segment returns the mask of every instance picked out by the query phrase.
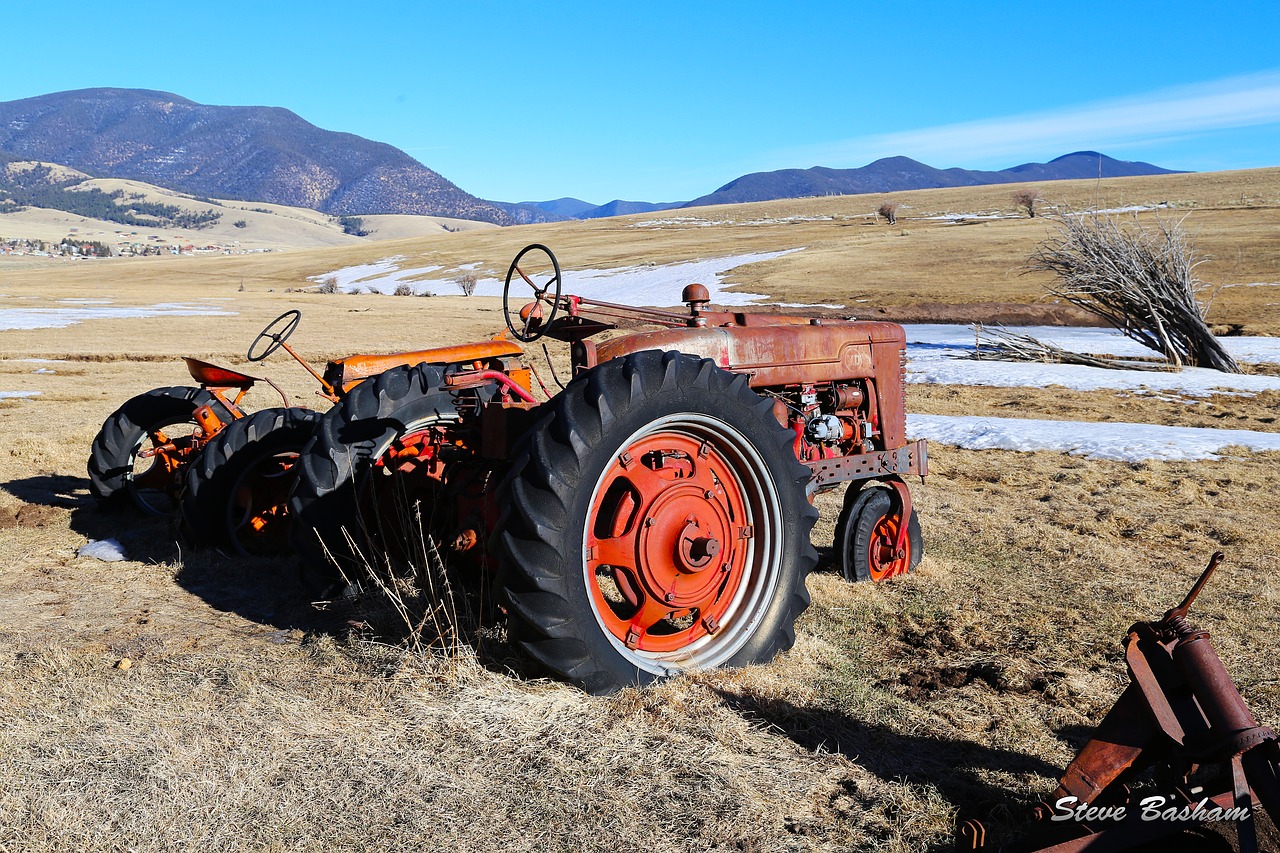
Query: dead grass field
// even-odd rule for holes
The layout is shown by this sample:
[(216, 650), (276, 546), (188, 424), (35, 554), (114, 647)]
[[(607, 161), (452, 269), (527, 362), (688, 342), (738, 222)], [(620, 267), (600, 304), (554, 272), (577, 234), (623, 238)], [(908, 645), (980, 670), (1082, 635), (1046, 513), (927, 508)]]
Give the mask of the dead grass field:
[[(1034, 302), (1040, 284), (1015, 272), (1046, 226), (1039, 220), (996, 220), (968, 226), (914, 217), (1013, 208), (1011, 187), (895, 194), (904, 216), (894, 228), (862, 221), (885, 196), (829, 198), (680, 212), (727, 224), (635, 227), (673, 214), (495, 230), (305, 253), (0, 267), (0, 309), (55, 305), (58, 298), (104, 297), (123, 305), (208, 299), (239, 313), (232, 317), (96, 320), (60, 329), (0, 331), (0, 391), (40, 391), (37, 397), (0, 403), (0, 850), (604, 850), (946, 850), (955, 814), (993, 816), (999, 833), (1044, 792), (1125, 684), (1119, 641), (1132, 621), (1155, 617), (1177, 602), (1215, 548), (1229, 559), (1195, 608), (1262, 723), (1280, 724), (1276, 621), (1280, 608), (1280, 533), (1274, 523), (1280, 455), (1240, 453), (1212, 462), (1109, 463), (1054, 454), (931, 448), (931, 478), (915, 492), (927, 549), (918, 573), (880, 586), (849, 585), (830, 573), (815, 573), (795, 649), (768, 666), (704, 675), (601, 699), (533, 677), (492, 626), (476, 635), (478, 652), (451, 658), (407, 656), (380, 642), (346, 636), (342, 608), (318, 613), (300, 601), (289, 562), (239, 561), (181, 546), (167, 520), (100, 512), (89, 499), (83, 461), (99, 424), (123, 400), (150, 387), (188, 382), (178, 354), (240, 364), (250, 338), (282, 309), (302, 307), (305, 319), (293, 342), (313, 358), (477, 340), (500, 329), (496, 299), (285, 294), (316, 273), (397, 254), (500, 271), (524, 243), (547, 242), (569, 268), (625, 266), (806, 246), (806, 251), (737, 271), (735, 282), (783, 301), (832, 301), (888, 308), (925, 303)], [(1041, 186), (1081, 207), (1096, 190), (1110, 206), (1166, 201), (1190, 211), (1211, 282), (1280, 282), (1280, 170)], [(910, 389), (912, 412), (1131, 421), (1276, 430), (1274, 398), (1213, 397), (1197, 405), (1105, 392), (936, 386)], [(1280, 332), (1280, 316), (1263, 286), (1222, 291), (1215, 318), (1258, 332)], [(318, 401), (301, 369), (276, 355), (262, 367), (298, 401)], [(86, 539), (119, 537), (131, 559), (111, 564), (75, 556)], [(815, 543), (829, 545), (839, 496), (823, 496)]]

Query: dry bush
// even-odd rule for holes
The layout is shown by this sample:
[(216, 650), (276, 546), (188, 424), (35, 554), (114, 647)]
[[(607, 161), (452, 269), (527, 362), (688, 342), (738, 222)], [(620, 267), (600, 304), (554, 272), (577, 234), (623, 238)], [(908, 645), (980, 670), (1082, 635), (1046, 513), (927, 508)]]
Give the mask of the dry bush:
[(466, 272), (458, 278), (455, 282), (464, 296), (472, 296), (476, 288), (478, 281), (477, 276), (471, 272)]
[(1043, 200), (1041, 195), (1038, 190), (1030, 189), (1024, 189), (1014, 193), (1012, 198), (1015, 205), (1026, 212), (1029, 218), (1035, 218), (1036, 214), (1036, 205)]
[(409, 284), (404, 282), (399, 282), (396, 286), (393, 292), (393, 296), (414, 296), (415, 294), (413, 287)]
[(900, 205), (893, 202), (886, 202), (881, 204), (877, 210), (877, 215), (885, 219), (889, 225), (895, 225), (897, 220), (897, 215)]
[(341, 292), (338, 284), (336, 278), (328, 278), (314, 289), (314, 292), (322, 294), (335, 294)]
[(1134, 216), (1125, 223), (1118, 218), (1096, 213), (1077, 214), (1068, 211), (1056, 218), (1058, 233), (1039, 245), (1028, 263), (1027, 270), (1053, 272), (1059, 281), (1049, 288), (1052, 294), (1093, 313), (1129, 337), (1158, 352), (1175, 366), (1202, 366), (1238, 374), (1240, 368), (1211, 331), (1204, 319), (1210, 300), (1203, 303), (1198, 299), (1209, 287), (1194, 275), (1200, 262), (1180, 221), (1156, 216), (1152, 227)]

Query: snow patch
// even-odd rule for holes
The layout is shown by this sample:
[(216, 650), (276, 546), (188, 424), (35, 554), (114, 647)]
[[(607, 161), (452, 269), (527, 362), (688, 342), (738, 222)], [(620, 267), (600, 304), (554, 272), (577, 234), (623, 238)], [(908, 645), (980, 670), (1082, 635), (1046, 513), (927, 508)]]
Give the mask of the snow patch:
[[(729, 306), (756, 304), (767, 295), (724, 291), (723, 275), (738, 267), (769, 260), (803, 250), (801, 247), (782, 251), (750, 253), (719, 258), (661, 265), (639, 265), (614, 269), (563, 270), (564, 292), (584, 297), (634, 306), (678, 306), (684, 285), (696, 282), (706, 285), (714, 303)], [(421, 277), (443, 268), (439, 266), (400, 270), (395, 265), (398, 259), (388, 258), (373, 264), (351, 267), (312, 277), (318, 283), (334, 282), (341, 288), (351, 291), (372, 289), (382, 293), (392, 293), (398, 285), (407, 284), (418, 294), (447, 295), (461, 293), (454, 281)], [(496, 278), (482, 278), (477, 281), (474, 296), (502, 296), (503, 281)], [(518, 299), (526, 295), (527, 289), (515, 291)]]
[(93, 306), (54, 308), (26, 308), (0, 309), (0, 330), (55, 328), (62, 328), (90, 320), (148, 318), (167, 316), (234, 316), (236, 312), (205, 305), (182, 303), (163, 303), (152, 306), (124, 307), (109, 307)]
[(101, 561), (112, 562), (122, 561), (126, 559), (121, 543), (113, 538), (102, 540), (91, 540), (77, 550), (77, 556), (96, 559)]
[(1090, 458), (1130, 462), (1149, 460), (1215, 460), (1226, 447), (1238, 446), (1257, 452), (1280, 451), (1280, 434), (1243, 430), (1182, 427), (1128, 423), (1100, 423), (966, 416), (907, 415), (907, 431), (910, 436), (973, 450), (1001, 449), (1025, 452), (1048, 450)]
[(0, 400), (7, 399), (13, 399), (28, 398), (37, 396), (41, 393), (37, 391), (6, 391), (0, 390)]
[[(988, 360), (976, 361), (963, 358), (975, 350), (975, 333), (971, 327), (937, 324), (906, 325), (908, 382), (927, 384), (949, 384), (1000, 387), (1041, 387), (1056, 386), (1085, 391), (1105, 389), (1207, 396), (1215, 393), (1234, 392), (1253, 394), (1268, 390), (1280, 390), (1280, 377), (1257, 375), (1236, 375), (1200, 368), (1186, 368), (1178, 372), (1114, 370), (1076, 365)], [(1110, 328), (1033, 326), (1007, 328), (1011, 332), (1031, 336), (1074, 352), (1123, 356), (1152, 356), (1153, 352)], [(1280, 362), (1280, 338), (1240, 336), (1219, 339), (1235, 359), (1247, 363)]]

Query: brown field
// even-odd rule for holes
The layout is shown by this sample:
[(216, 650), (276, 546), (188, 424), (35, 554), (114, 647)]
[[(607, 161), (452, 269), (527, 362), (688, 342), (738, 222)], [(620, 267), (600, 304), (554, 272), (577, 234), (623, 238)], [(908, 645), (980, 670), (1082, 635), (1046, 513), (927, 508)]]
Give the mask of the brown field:
[[(927, 550), (917, 573), (879, 586), (851, 585), (824, 571), (809, 578), (813, 604), (799, 622), (797, 647), (769, 665), (680, 679), (657, 688), (598, 699), (535, 677), (492, 626), (471, 635), (479, 649), (446, 656), (404, 654), (388, 639), (349, 636), (342, 606), (319, 613), (300, 600), (289, 562), (237, 560), (183, 546), (168, 520), (100, 512), (89, 499), (83, 462), (100, 423), (126, 398), (152, 387), (189, 383), (179, 354), (241, 365), (250, 338), (282, 309), (300, 307), (305, 319), (292, 343), (313, 358), (479, 340), (502, 327), (497, 299), (285, 293), (320, 272), (400, 254), (413, 263), (471, 264), (498, 275), (524, 243), (547, 242), (569, 270), (660, 263), (804, 246), (805, 251), (735, 271), (732, 282), (784, 302), (839, 302), (866, 316), (912, 310), (940, 317), (979, 303), (1042, 304), (1044, 279), (1017, 272), (1048, 226), (1040, 219), (1000, 219), (961, 224), (924, 217), (1014, 210), (1011, 186), (893, 194), (903, 207), (897, 227), (875, 224), (870, 214), (887, 196), (833, 197), (503, 229), (247, 257), (0, 263), (0, 309), (55, 306), (58, 298), (106, 297), (121, 306), (216, 299), (236, 316), (91, 321), (61, 329), (0, 331), (0, 390), (41, 392), (0, 408), (0, 850), (306, 850), (365, 849), (946, 850), (955, 815), (988, 817), (1006, 834), (1053, 780), (1126, 683), (1119, 642), (1128, 625), (1174, 605), (1216, 548), (1229, 560), (1195, 608), (1262, 723), (1280, 724), (1276, 621), (1280, 608), (1280, 533), (1271, 522), (1280, 485), (1280, 455), (1241, 453), (1208, 462), (1107, 463), (1051, 453), (975, 452), (934, 445), (928, 482), (914, 488)], [(1209, 283), (1280, 282), (1280, 169), (1036, 186), (1052, 201), (1109, 207), (1167, 202), (1195, 233)], [(1134, 421), (1277, 431), (1274, 396), (1211, 398), (1199, 406), (1110, 392), (912, 386), (912, 412)], [(1210, 318), (1259, 334), (1280, 334), (1280, 290), (1229, 286), (1219, 293)], [(303, 371), (278, 354), (261, 367), (299, 401), (319, 401)], [(82, 543), (119, 537), (131, 559), (112, 564), (75, 556)], [(829, 545), (839, 495), (822, 497), (815, 544)], [(720, 224), (641, 225), (681, 216)]]

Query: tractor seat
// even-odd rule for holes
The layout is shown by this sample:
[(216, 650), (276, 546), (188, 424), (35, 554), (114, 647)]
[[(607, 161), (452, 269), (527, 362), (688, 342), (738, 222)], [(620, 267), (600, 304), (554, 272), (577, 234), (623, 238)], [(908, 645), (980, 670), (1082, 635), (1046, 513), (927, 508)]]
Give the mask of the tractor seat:
[(199, 384), (218, 387), (247, 389), (255, 383), (264, 380), (260, 378), (241, 373), (190, 357), (183, 358), (190, 374)]

